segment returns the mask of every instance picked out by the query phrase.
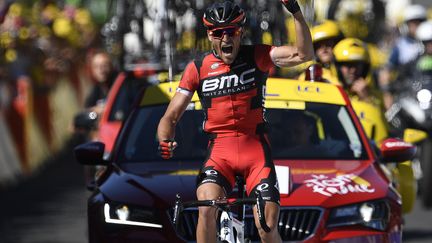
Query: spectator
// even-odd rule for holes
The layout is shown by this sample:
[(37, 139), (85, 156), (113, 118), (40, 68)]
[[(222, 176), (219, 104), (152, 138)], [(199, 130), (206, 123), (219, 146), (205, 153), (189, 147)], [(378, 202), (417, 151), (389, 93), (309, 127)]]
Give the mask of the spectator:
[(421, 23), (427, 19), (427, 10), (421, 5), (409, 5), (404, 12), (404, 23), (402, 26), (402, 35), (396, 40), (393, 48), (391, 51), (387, 65), (381, 71), (379, 77), (379, 85), (383, 93), (384, 101), (384, 105), (387, 110), (393, 102), (392, 96), (389, 90), (389, 86), (391, 81), (396, 79), (396, 70), (400, 69), (404, 65), (417, 58), (420, 54), (422, 49), (420, 44), (416, 38), (416, 30)]
[(407, 82), (404, 80), (417, 80), (426, 78), (426, 75), (430, 79), (432, 76), (432, 20), (424, 22), (420, 24), (416, 32), (416, 36), (418, 40), (422, 43), (424, 51), (414, 60), (405, 65), (400, 71), (400, 76), (405, 78), (400, 82)]
[[(430, 21), (423, 22), (419, 27), (417, 30), (416, 34), (417, 38), (421, 41), (424, 47), (424, 51), (422, 55), (422, 57), (428, 58), (432, 58), (432, 20), (428, 20)], [(431, 69), (431, 66), (426, 64), (426, 62), (423, 66), (420, 62), (419, 64), (419, 68), (422, 69), (426, 70), (427, 69)]]
[[(84, 105), (87, 111), (77, 114), (74, 121), (75, 129), (75, 133), (80, 139), (89, 140), (98, 140), (98, 129), (97, 124), (93, 124), (96, 120), (91, 113), (96, 112), (98, 118), (102, 114), (105, 108), (105, 100), (116, 76), (116, 72), (114, 70), (111, 57), (108, 53), (102, 50), (97, 50), (91, 54), (89, 61), (90, 77), (93, 82), (93, 86), (85, 100)], [(104, 171), (105, 167), (85, 166), (84, 168), (84, 172), (86, 184), (90, 187), (94, 185), (96, 176)], [(79, 121), (85, 126), (88, 130), (77, 127)]]
[(113, 82), (115, 78), (115, 73), (110, 55), (106, 52), (99, 50), (93, 53), (89, 61), (90, 73), (91, 78), (94, 83), (92, 87), (88, 96), (86, 97), (84, 107), (90, 109), (96, 109), (95, 111), (99, 114), (101, 114), (106, 97)]
[(339, 79), (342, 85), (351, 97), (362, 101), (369, 102), (375, 105), (382, 105), (381, 97), (374, 87), (371, 72), (371, 66), (369, 54), (366, 43), (356, 38), (345, 38), (338, 43), (334, 48), (335, 62)]
[(311, 29), (314, 47), (315, 52), (317, 61), (323, 65), (323, 67), (330, 69), (330, 66), (333, 65), (333, 61), (334, 57), (332, 51), (333, 47), (342, 39), (343, 35), (338, 26), (336, 22), (328, 20), (323, 23), (315, 26)]
[[(326, 21), (311, 28), (312, 39), (313, 39), (314, 50), (316, 62), (320, 64), (323, 68), (323, 78), (334, 84), (339, 84), (337, 77), (337, 72), (334, 63), (333, 47), (344, 37), (338, 25), (335, 21), (327, 20)], [(299, 80), (305, 80), (305, 74), (303, 73), (299, 76)]]
[(401, 37), (397, 39), (389, 57), (388, 64), (392, 69), (396, 68), (401, 65), (403, 65), (416, 58), (421, 52), (421, 46), (418, 42), (416, 38), (416, 31), (418, 27), (421, 23), (427, 19), (427, 12), (425, 8), (421, 5), (411, 5), (405, 10), (404, 15), (404, 24), (402, 27), (402, 32), (405, 32)]
[(361, 121), (367, 136), (377, 144), (381, 143), (384, 139), (388, 137), (388, 125), (384, 116), (384, 109), (382, 97), (382, 93), (376, 88), (374, 81), (374, 77), (372, 73), (371, 61), (368, 47), (366, 43), (356, 38), (347, 38), (340, 41), (334, 48), (335, 61), (338, 72), (339, 80), (348, 94), (355, 112)]

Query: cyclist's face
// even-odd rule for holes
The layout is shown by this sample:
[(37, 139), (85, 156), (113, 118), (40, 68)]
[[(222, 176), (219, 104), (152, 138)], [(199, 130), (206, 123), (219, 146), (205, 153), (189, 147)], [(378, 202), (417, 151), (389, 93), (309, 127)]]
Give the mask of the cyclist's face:
[(213, 49), (214, 49), (223, 62), (227, 64), (231, 64), (235, 59), (238, 53), (241, 41), (242, 29), (238, 27), (228, 27), (224, 28), (219, 28), (212, 30), (208, 30), (208, 37), (212, 44)]

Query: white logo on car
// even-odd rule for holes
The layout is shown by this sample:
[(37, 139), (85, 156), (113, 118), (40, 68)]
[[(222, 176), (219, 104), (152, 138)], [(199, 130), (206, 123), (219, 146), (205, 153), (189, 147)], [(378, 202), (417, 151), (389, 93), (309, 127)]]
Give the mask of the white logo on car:
[(399, 142), (389, 142), (385, 143), (386, 146), (390, 148), (395, 147), (410, 147), (411, 145), (411, 144), (401, 141), (397, 141)]
[[(364, 183), (356, 183), (352, 178), (359, 178), (355, 175), (351, 174), (347, 174), (343, 175), (339, 175), (335, 177), (331, 178), (325, 175), (312, 175), (312, 179), (309, 179), (304, 181), (307, 187), (312, 187), (313, 191), (329, 197), (336, 194), (343, 195), (350, 193), (371, 193), (375, 192), (375, 188), (370, 188), (370, 184), (368, 182)], [(365, 182), (361, 177), (360, 180)]]

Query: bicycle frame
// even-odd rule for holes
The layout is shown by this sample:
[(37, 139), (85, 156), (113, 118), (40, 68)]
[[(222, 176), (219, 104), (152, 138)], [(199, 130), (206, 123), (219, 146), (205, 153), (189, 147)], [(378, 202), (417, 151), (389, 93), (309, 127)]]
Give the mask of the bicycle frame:
[[(265, 207), (265, 202), (262, 197), (260, 191), (256, 191), (255, 198), (243, 198), (243, 188), (239, 186), (239, 194), (241, 191), (242, 196), (238, 198), (223, 198), (212, 200), (202, 200), (182, 202), (179, 194), (176, 195), (176, 200), (174, 210), (173, 219), (172, 221), (177, 231), (178, 229), (178, 219), (180, 214), (185, 208), (207, 206), (212, 206), (221, 211), (220, 226), (220, 233), (219, 237), (222, 242), (235, 243), (244, 243), (244, 225), (243, 221), (244, 219), (245, 205), (257, 205), (257, 212), (260, 224), (264, 231), (269, 232), (270, 230), (266, 222), (264, 211)], [(230, 210), (230, 206), (236, 206), (241, 204), (242, 208), (239, 212), (237, 218), (234, 217)]]
[(243, 243), (244, 241), (244, 233), (243, 229), (244, 225), (241, 221), (234, 218), (231, 212), (223, 211), (221, 212), (220, 221), (220, 229), (218, 238), (223, 242), (232, 243), (238, 242), (239, 243)]

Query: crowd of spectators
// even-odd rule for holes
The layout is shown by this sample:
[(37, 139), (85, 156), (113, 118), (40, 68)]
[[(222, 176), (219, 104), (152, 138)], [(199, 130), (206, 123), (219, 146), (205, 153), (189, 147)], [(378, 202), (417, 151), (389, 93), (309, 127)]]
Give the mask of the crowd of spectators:
[[(118, 55), (118, 50), (109, 44), (110, 38), (119, 41), (111, 36), (119, 21), (118, 17), (124, 16), (131, 23), (122, 23), (131, 28), (131, 33), (125, 28), (123, 49), (126, 55), (131, 47), (141, 47), (136, 50), (141, 55), (147, 53), (143, 50), (146, 45), (137, 45), (134, 40), (151, 42), (161, 45), (161, 41), (156, 41), (159, 30), (154, 28), (157, 22), (152, 14), (158, 12), (155, 8), (163, 3), (170, 6), (166, 1), (145, 0), (142, 6), (132, 6), (121, 15), (114, 11), (111, 16), (102, 23), (96, 23), (89, 9), (77, 3), (84, 1), (62, 1), (48, 0), (30, 1), (20, 0), (16, 1), (2, 0), (0, 6), (0, 111), (19, 105), (20, 93), (17, 80), (28, 80), (35, 95), (43, 96), (55, 85), (60, 76), (68, 76), (77, 90), (82, 107), (86, 98), (80, 87), (80, 69), (91, 57), (91, 49), (100, 49), (106, 47), (108, 53)], [(403, 23), (403, 5), (396, 3), (405, 1), (391, 1), (392, 5), (383, 1), (326, 1), (330, 4), (324, 4), (325, 0), (315, 1), (315, 18), (309, 23), (313, 28), (327, 19), (319, 12), (325, 12), (328, 18), (332, 17), (344, 36), (358, 38), (376, 46), (375, 52), (370, 54), (373, 69), (389, 67), (386, 63), (387, 57), (398, 36), (403, 35), (402, 27), (410, 25)], [(290, 22), (288, 18), (285, 26), (272, 26), (274, 15), (271, 6), (260, 0), (235, 0), (243, 6), (254, 10), (248, 18), (245, 40), (261, 43), (276, 44), (289, 41)], [(207, 0), (183, 1), (179, 6), (174, 6), (178, 12), (174, 21), (176, 34), (175, 52), (179, 55), (185, 52), (194, 53), (201, 48), (199, 40), (199, 27), (196, 23), (201, 16), (202, 9)], [(279, 38), (273, 29), (284, 28), (288, 29), (288, 37)], [(296, 77), (296, 71), (302, 71), (301, 67), (278, 74), (290, 74), (286, 77)], [(386, 11), (392, 6), (400, 7), (400, 16), (388, 14), (397, 11)], [(185, 37), (191, 30), (196, 32), (192, 41)], [(372, 16), (379, 17), (376, 21), (364, 21)], [(379, 83), (384, 89), (389, 81), (383, 82)], [(176, 59), (176, 64), (190, 58)], [(92, 75), (87, 71), (87, 77), (91, 83)], [(381, 67), (375, 67), (376, 59), (380, 63)], [(95, 1), (105, 5), (108, 1)], [(356, 5), (362, 6), (355, 9), (349, 7)], [(261, 33), (252, 38), (251, 34)], [(359, 30), (358, 32), (347, 31), (354, 29)], [(378, 26), (381, 30), (376, 34)], [(131, 39), (132, 31), (135, 37)], [(375, 6), (368, 6), (371, 2)], [(146, 60), (153, 60), (150, 56)], [(416, 17), (411, 17), (418, 22)], [(399, 23), (395, 22), (399, 17)], [(380, 75), (386, 77), (391, 75)], [(134, 1), (124, 1), (129, 3)]]
[[(101, 47), (102, 39), (100, 35), (100, 26), (104, 23), (97, 20), (89, 8), (81, 4), (82, 1), (73, 1), (39, 0), (35, 1), (21, 0), (0, 0), (0, 122), (4, 124), (10, 136), (4, 136), (2, 140), (9, 139), (14, 143), (13, 148), (19, 157), (20, 165), (24, 172), (30, 173), (37, 166), (36, 155), (30, 152), (31, 142), (39, 141), (42, 149), (42, 144), (47, 145), (47, 151), (54, 153), (60, 144), (58, 127), (59, 117), (55, 114), (58, 104), (54, 102), (54, 95), (60, 86), (65, 84), (73, 88), (70, 92), (72, 98), (70, 110), (76, 105), (83, 107), (90, 86), (93, 82), (87, 64), (93, 50)], [(72, 100), (75, 95), (76, 100)]]
[(42, 95), (47, 93), (56, 83), (61, 76), (67, 76), (71, 78), (75, 88), (79, 89), (79, 83), (76, 76), (80, 65), (85, 58), (87, 50), (95, 46), (99, 45), (98, 28), (88, 10), (71, 4), (60, 5), (55, 1), (12, 1), (3, 1), (0, 12), (1, 16), (0, 33), (0, 91), (1, 95), (0, 106), (2, 110), (9, 108), (19, 96), (15, 81), (25, 78), (29, 81), (34, 95)]

